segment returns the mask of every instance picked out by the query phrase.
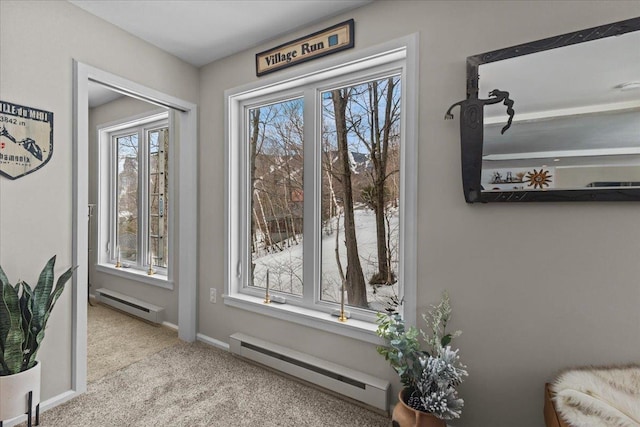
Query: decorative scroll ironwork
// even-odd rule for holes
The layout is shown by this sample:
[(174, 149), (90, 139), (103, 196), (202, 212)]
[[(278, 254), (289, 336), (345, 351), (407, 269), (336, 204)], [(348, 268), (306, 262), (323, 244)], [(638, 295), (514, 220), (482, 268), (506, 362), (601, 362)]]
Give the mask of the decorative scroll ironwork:
[(514, 101), (509, 98), (509, 92), (495, 89), (489, 93), (490, 99), (477, 99), (477, 90), (467, 98), (450, 106), (445, 115), (445, 120), (454, 118), (452, 111), (456, 106), (460, 106), (460, 130), (463, 147), (462, 152), (463, 186), (465, 190), (465, 200), (470, 203), (480, 200), (480, 190), (483, 137), (484, 106), (502, 103), (507, 107), (508, 121), (501, 131), (503, 135), (510, 127), (515, 114)]

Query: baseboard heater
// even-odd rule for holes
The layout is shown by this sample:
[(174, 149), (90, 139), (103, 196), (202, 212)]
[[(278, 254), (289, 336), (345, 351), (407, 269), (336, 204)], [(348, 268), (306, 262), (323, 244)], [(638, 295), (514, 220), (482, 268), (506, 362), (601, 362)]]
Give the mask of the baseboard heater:
[(125, 312), (154, 323), (161, 324), (163, 319), (164, 308), (146, 302), (123, 294), (115, 291), (104, 288), (96, 289), (95, 291), (98, 301), (102, 303), (113, 307)]
[(232, 353), (277, 370), (361, 402), (384, 412), (388, 411), (389, 405), (388, 399), (390, 384), (389, 382), (355, 370), (330, 362), (240, 333), (236, 333), (230, 336), (230, 349)]

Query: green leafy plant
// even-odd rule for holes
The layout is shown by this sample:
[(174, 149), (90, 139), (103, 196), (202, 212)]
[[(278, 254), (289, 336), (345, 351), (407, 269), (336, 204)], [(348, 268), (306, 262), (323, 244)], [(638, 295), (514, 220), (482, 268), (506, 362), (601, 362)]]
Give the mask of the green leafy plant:
[(420, 377), (421, 370), (420, 361), (420, 357), (425, 354), (420, 348), (419, 333), (418, 329), (413, 326), (407, 328), (400, 314), (396, 313), (377, 313), (378, 325), (377, 334), (388, 342), (388, 346), (381, 346), (377, 347), (378, 353), (385, 357), (392, 367), (398, 374), (402, 383), (405, 388), (411, 389), (415, 388), (417, 379)]
[(56, 256), (53, 256), (46, 264), (40, 275), (36, 285), (33, 289), (25, 281), (19, 281), (15, 286), (11, 285), (1, 266), (0, 269), (0, 376), (12, 375), (32, 368), (36, 363), (36, 355), (45, 334), (45, 328), (53, 307), (62, 293), (66, 283), (71, 277), (76, 267), (70, 268), (59, 277), (54, 288), (53, 284)]
[[(428, 333), (411, 326), (407, 328), (400, 314), (394, 311), (378, 314), (378, 325), (377, 334), (388, 342), (386, 346), (380, 346), (376, 349), (391, 365), (399, 375), (405, 390), (403, 396), (406, 404), (414, 409), (431, 413), (443, 419), (452, 419), (460, 416), (464, 401), (458, 397), (456, 388), (468, 374), (465, 366), (459, 362), (458, 350), (452, 350), (449, 344), (452, 340), (460, 335), (460, 330), (448, 334), (446, 330), (452, 312), (448, 293), (445, 291), (439, 304), (434, 306), (421, 316), (431, 331)], [(420, 338), (420, 334), (427, 350), (423, 350)]]

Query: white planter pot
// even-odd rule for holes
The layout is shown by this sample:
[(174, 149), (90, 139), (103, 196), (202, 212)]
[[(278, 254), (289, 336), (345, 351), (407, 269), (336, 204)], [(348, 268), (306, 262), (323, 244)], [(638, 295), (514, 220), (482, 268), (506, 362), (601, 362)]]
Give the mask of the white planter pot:
[(4, 376), (0, 376), (0, 421), (8, 420), (24, 414), (28, 412), (28, 393), (32, 390), (32, 413), (35, 414), (37, 406), (40, 402), (41, 366), (39, 362), (32, 368), (14, 375)]

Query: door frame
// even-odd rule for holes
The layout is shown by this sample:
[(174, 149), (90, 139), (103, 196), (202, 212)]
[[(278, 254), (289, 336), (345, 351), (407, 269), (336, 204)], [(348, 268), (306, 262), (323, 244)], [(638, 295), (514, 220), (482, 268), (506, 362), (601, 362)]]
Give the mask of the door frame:
[(72, 264), (78, 267), (73, 279), (72, 326), (72, 376), (71, 387), (75, 395), (85, 392), (87, 388), (87, 364), (88, 232), (86, 224), (88, 200), (88, 156), (89, 140), (88, 85), (90, 81), (99, 83), (125, 95), (167, 108), (172, 109), (180, 120), (178, 156), (178, 182), (176, 186), (176, 206), (179, 213), (177, 223), (174, 255), (177, 262), (176, 288), (178, 292), (178, 337), (187, 342), (196, 341), (197, 273), (197, 190), (197, 146), (197, 105), (136, 83), (124, 78), (74, 60), (73, 65), (74, 76), (73, 109), (73, 217)]

